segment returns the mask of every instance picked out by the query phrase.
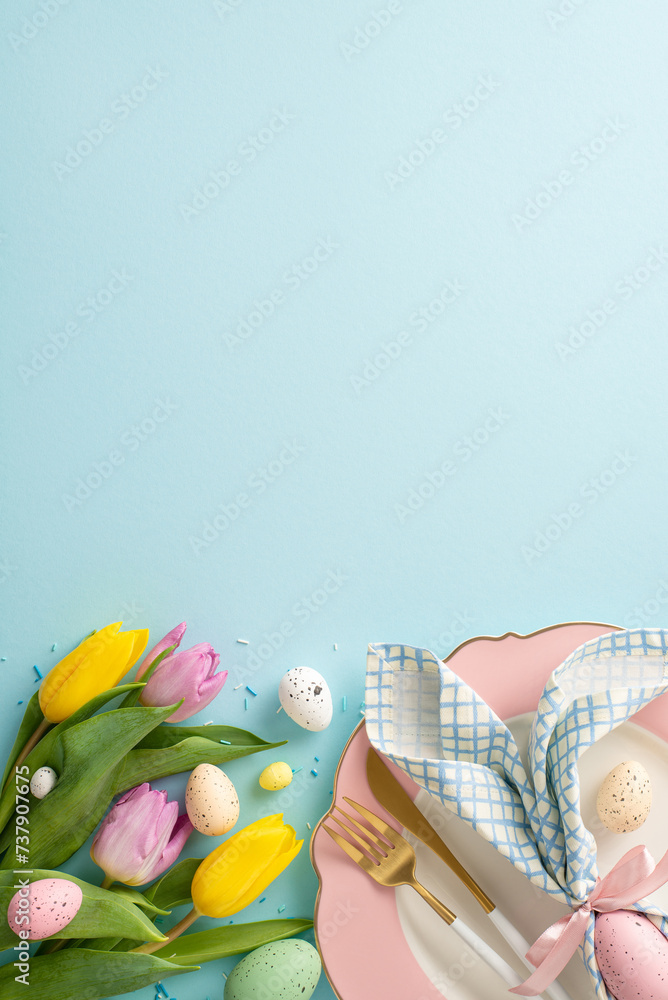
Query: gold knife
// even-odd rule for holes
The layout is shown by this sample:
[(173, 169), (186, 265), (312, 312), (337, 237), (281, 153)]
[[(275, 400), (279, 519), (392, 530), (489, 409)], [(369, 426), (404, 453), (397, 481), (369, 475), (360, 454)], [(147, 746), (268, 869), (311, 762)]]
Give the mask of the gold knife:
[[(530, 946), (510, 920), (502, 913), (450, 850), (395, 777), (381, 757), (374, 749), (370, 748), (367, 755), (367, 779), (372, 792), (380, 804), (409, 831), (441, 858), (469, 890), (527, 968), (534, 970), (525, 957)], [(573, 1000), (556, 980), (544, 991), (544, 995), (554, 1000)]]
[(495, 909), (495, 905), (478, 884), (457, 859), (440, 837), (437, 832), (418, 808), (375, 750), (370, 747), (367, 757), (367, 775), (369, 786), (377, 799), (402, 825), (436, 853), (466, 886), (486, 912), (490, 913)]

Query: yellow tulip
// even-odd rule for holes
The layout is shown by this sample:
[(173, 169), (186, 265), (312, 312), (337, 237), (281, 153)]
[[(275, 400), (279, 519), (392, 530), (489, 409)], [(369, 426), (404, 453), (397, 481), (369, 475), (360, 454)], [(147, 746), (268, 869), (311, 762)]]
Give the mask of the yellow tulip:
[(142, 654), (148, 641), (148, 629), (120, 632), (121, 621), (95, 632), (80, 643), (78, 647), (60, 661), (48, 674), (41, 685), (39, 692), (39, 703), (43, 714), (49, 723), (59, 723), (70, 716), (92, 698), (115, 686)]
[(259, 820), (230, 837), (205, 858), (196, 871), (190, 890), (196, 912), (212, 917), (221, 918), (233, 915), (249, 905), (288, 865), (302, 848), (303, 840), (297, 842), (294, 829), (283, 823), (283, 815), (277, 814)]

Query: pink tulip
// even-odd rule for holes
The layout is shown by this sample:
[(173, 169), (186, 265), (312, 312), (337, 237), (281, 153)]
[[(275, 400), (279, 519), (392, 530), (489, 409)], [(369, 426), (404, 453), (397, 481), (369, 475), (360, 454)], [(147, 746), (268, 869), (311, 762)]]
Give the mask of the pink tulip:
[(159, 876), (176, 861), (193, 828), (186, 814), (179, 816), (178, 802), (168, 800), (166, 791), (152, 790), (149, 783), (145, 783), (124, 794), (107, 815), (94, 838), (90, 853), (96, 864), (105, 871), (108, 881), (118, 881), (128, 885), (144, 885)]
[(157, 657), (164, 651), (172, 646), (178, 647), (187, 627), (186, 622), (182, 622), (173, 629), (161, 640), (156, 644), (146, 656), (138, 669), (135, 680), (139, 681), (143, 675)]
[[(181, 722), (207, 706), (217, 695), (225, 683), (228, 672), (215, 673), (220, 657), (209, 643), (200, 643), (186, 650), (169, 654), (157, 666), (142, 691), (139, 700), (143, 705), (156, 707), (169, 705), (184, 699), (183, 704), (166, 720), (173, 723)], [(164, 650), (175, 643), (173, 637), (182, 626), (178, 626), (154, 648)], [(145, 668), (143, 663), (137, 680)], [(179, 642), (183, 633), (177, 637)], [(147, 659), (153, 655), (153, 650)]]

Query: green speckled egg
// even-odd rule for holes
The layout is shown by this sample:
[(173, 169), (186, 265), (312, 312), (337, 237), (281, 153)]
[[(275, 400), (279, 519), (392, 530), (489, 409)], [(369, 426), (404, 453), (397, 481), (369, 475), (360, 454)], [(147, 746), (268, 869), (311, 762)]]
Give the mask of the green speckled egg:
[(246, 956), (237, 964), (229, 976), (225, 985), (224, 1000), (310, 1000), (321, 975), (321, 962), (317, 951), (307, 942), (295, 938), (264, 945)]

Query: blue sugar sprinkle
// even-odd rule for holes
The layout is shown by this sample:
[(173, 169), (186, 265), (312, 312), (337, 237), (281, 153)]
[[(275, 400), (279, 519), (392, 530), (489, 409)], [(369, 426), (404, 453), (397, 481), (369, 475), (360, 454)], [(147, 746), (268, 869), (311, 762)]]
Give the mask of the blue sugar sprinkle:
[(300, 766), (300, 767), (296, 769), (292, 769), (292, 771), (293, 775), (297, 773), (303, 769), (304, 768)]
[(342, 702), (342, 710), (344, 713), (347, 709), (347, 697), (343, 695)]
[(246, 698), (244, 699), (245, 705), (245, 710), (248, 710), (248, 698)]
[(261, 903), (265, 901), (267, 897), (262, 897), (259, 901), (259, 903)]
[(52, 652), (56, 650), (57, 644), (58, 643), (53, 643), (51, 649)]
[(4, 662), (7, 658), (3, 656), (4, 657), (0, 657), (0, 660)]
[(38, 666), (34, 664), (34, 668), (38, 675), (38, 676), (35, 681), (36, 683), (40, 680), (44, 678)]
[(286, 905), (284, 904), (280, 906), (279, 906), (277, 911), (278, 913), (282, 913), (286, 909)]
[(320, 758), (318, 756), (314, 756), (314, 760), (317, 762), (319, 762)]
[(315, 776), (318, 776), (318, 774), (317, 770), (313, 769), (311, 769), (311, 774)]
[(224, 745), (231, 745), (231, 741), (221, 740), (219, 742)]
[(246, 688), (246, 690), (250, 692), (253, 696), (257, 696), (257, 692), (254, 689), (247, 685)]
[(23, 700), (20, 700), (16, 703), (19, 705), (23, 704)]

